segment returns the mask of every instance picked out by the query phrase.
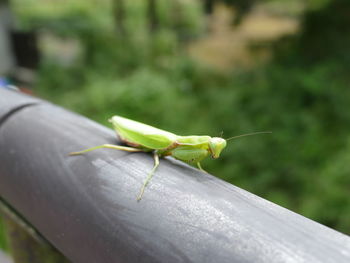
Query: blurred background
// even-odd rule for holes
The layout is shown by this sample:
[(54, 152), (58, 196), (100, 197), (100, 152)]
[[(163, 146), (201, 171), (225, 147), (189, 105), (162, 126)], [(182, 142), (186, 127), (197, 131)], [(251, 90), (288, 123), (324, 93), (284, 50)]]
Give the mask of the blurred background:
[[(23, 91), (43, 98), (84, 115), (108, 126), (107, 119), (116, 114), (140, 121), (182, 135), (207, 135), (228, 137), (258, 131), (271, 131), (274, 133), (231, 140), (219, 160), (204, 160), (203, 167), (212, 174), (264, 198), (344, 233), (350, 234), (350, 67), (350, 1), (344, 0), (147, 0), (0, 0), (0, 86), (16, 85)], [(6, 243), (0, 226), (0, 247), (5, 248)]]

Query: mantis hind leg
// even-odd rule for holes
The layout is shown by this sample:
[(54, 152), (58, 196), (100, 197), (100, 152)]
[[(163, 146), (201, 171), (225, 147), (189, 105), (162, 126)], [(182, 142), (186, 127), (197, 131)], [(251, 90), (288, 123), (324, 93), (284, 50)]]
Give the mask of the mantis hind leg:
[(157, 152), (155, 150), (154, 155), (154, 166), (150, 172), (148, 176), (144, 182), (139, 194), (137, 198), (137, 201), (139, 201), (141, 200), (144, 193), (145, 189), (152, 178), (156, 170), (159, 165), (159, 157)]
[(131, 152), (140, 152), (143, 150), (131, 147), (122, 146), (109, 144), (104, 144), (102, 145), (96, 146), (88, 149), (77, 152), (72, 152), (68, 154), (71, 155), (78, 155), (91, 151), (102, 148), (107, 148), (114, 149)]

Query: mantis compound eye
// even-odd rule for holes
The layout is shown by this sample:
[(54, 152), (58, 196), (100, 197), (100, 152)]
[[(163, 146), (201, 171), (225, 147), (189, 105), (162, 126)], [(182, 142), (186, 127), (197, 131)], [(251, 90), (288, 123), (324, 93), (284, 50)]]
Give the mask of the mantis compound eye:
[(226, 146), (226, 140), (222, 138), (216, 137), (212, 138), (211, 138), (209, 142), (209, 150), (211, 154), (211, 157), (215, 159), (219, 157), (222, 151)]

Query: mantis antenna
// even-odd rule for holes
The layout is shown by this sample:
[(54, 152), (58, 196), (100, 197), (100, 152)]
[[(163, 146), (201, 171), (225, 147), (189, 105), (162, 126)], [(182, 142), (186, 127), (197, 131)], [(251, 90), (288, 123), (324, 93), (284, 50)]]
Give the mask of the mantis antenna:
[(261, 132), (257, 132), (245, 134), (241, 135), (235, 136), (225, 139), (227, 141), (241, 137), (249, 136), (253, 135), (262, 134), (269, 134), (273, 132), (270, 131), (265, 131)]

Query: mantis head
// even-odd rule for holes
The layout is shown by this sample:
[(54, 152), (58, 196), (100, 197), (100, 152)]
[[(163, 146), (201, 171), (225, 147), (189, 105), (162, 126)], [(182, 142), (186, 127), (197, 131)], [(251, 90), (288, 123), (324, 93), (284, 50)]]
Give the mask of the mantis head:
[(215, 159), (219, 157), (221, 152), (226, 146), (226, 140), (222, 138), (218, 137), (214, 137), (210, 139), (209, 144), (209, 152), (211, 153), (211, 157)]

